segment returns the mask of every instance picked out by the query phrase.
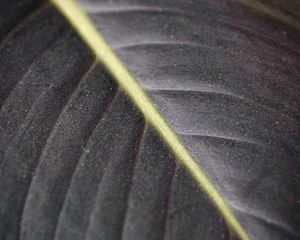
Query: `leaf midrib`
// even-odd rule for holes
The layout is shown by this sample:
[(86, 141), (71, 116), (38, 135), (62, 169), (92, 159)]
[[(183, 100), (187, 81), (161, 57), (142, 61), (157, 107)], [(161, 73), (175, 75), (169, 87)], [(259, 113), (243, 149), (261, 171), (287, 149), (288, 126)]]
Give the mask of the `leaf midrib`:
[(82, 9), (72, 0), (51, 0), (51, 1), (69, 21), (73, 28), (74, 28), (96, 56), (112, 75), (119, 85), (128, 95), (132, 101), (141, 112), (150, 125), (157, 131), (163, 140), (169, 147), (175, 156), (186, 168), (193, 177), (197, 184), (208, 196), (223, 216), (228, 225), (243, 240), (248, 240), (249, 236), (236, 217), (233, 211), (214, 185), (200, 165), (195, 160), (176, 134), (157, 109), (155, 105), (144, 90), (130, 73), (105, 40)]

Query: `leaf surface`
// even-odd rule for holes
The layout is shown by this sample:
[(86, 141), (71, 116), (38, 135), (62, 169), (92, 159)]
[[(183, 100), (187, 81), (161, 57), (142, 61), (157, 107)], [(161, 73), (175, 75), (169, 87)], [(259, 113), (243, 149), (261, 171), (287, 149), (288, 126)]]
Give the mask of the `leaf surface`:
[[(4, 22), (0, 53), (0, 101), (1, 105), (0, 118), (0, 239), (213, 239), (231, 239), (236, 237), (226, 225), (223, 218), (186, 170), (178, 163), (163, 142), (101, 65), (96, 63), (92, 53), (56, 10), (48, 5), (41, 8), (40, 2), (28, 1), (19, 8), (15, 15)], [(235, 1), (95, 1), (81, 0), (80, 2), (122, 60), (146, 90), (197, 161), (208, 174), (219, 191), (225, 198), (252, 239), (299, 239), (299, 173), (299, 107), (300, 103), (299, 76), (299, 30), (254, 9)], [(281, 6), (285, 13), (297, 18), (296, 3), (284, 3), (273, 1), (273, 7)], [(15, 9), (17, 5), (7, 2), (5, 7)]]
[(46, 6), (32, 13), (6, 37), (0, 50), (1, 78), (0, 144), (1, 148), (0, 163), (0, 239), (129, 239), (196, 239), (200, 238), (218, 239), (228, 236), (229, 231), (222, 218), (183, 167), (179, 165), (152, 128), (146, 124), (143, 118), (101, 65), (97, 64), (93, 55), (54, 7)]
[[(210, 177), (236, 213), (243, 224), (253, 238), (288, 239), (299, 238), (299, 217), (295, 210), (299, 211), (298, 198), (299, 190), (299, 108), (300, 104), (299, 77), (299, 31), (283, 22), (255, 9), (234, 1), (156, 1), (113, 1), (115, 2), (81, 0), (79, 1), (123, 61), (148, 92), (160, 110)], [(279, 5), (285, 14), (289, 14), (297, 21), (297, 3), (276, 1), (265, 2), (273, 9)]]

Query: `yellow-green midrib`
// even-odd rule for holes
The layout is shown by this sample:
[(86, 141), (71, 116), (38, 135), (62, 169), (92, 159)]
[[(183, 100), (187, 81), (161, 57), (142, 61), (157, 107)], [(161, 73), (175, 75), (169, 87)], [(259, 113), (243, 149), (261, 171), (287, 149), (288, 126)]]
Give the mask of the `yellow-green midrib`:
[(128, 95), (137, 108), (141, 111), (145, 118), (153, 128), (157, 131), (181, 164), (184, 165), (193, 177), (200, 188), (206, 193), (222, 215), (230, 228), (243, 240), (248, 240), (249, 236), (236, 217), (232, 210), (223, 197), (218, 191), (202, 168), (191, 155), (187, 149), (182, 143), (179, 138), (165, 120), (147, 94), (124, 65), (104, 39), (101, 33), (96, 28), (85, 12), (72, 0), (50, 0), (61, 12), (68, 20), (72, 26), (78, 33), (94, 53), (99, 60), (108, 70), (120, 86)]

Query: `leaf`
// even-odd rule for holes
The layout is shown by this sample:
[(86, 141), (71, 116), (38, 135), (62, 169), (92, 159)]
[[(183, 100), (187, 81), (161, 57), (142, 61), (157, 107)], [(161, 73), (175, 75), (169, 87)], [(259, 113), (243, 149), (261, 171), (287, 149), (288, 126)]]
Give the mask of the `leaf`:
[(176, 164), (175, 160), (151, 128), (145, 125), (143, 118), (100, 65), (94, 63), (94, 58), (89, 50), (53, 7), (45, 6), (35, 12), (6, 37), (0, 50), (1, 74), (0, 157), (0, 239), (93, 239), (97, 238), (112, 239), (132, 239), (133, 234), (138, 238), (149, 239), (172, 238), (194, 238), (209, 236), (219, 240), (228, 231), (222, 218), (182, 167)]
[[(47, 6), (8, 35), (1, 48), (1, 86), (0, 141), (1, 146), (0, 189), (0, 232), (1, 239), (49, 239), (223, 239), (233, 237), (220, 215), (182, 166), (178, 164), (151, 127), (144, 123), (143, 118), (101, 66), (93, 64), (92, 54), (54, 9)], [(112, 3), (80, 1), (98, 27), (136, 78), (145, 88), (160, 110), (230, 205), (252, 239), (297, 239), (299, 235), (299, 154), (299, 47), (299, 31), (237, 2), (201, 2), (197, 3), (174, 1)]]

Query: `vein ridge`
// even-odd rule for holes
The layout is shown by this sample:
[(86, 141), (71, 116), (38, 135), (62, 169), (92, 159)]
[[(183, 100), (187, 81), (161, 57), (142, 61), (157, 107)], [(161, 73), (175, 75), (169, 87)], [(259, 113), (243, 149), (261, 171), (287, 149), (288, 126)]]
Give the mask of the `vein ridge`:
[[(60, 113), (49, 134), (46, 142), (43, 149), (42, 148), (41, 154), (39, 158), (40, 159), (47, 149), (47, 146), (50, 141), (55, 134), (55, 132), (59, 126), (59, 122), (67, 108), (70, 104), (78, 91), (80, 90), (81, 84), (85, 81), (87, 77), (94, 67), (96, 63), (97, 62), (93, 62), (81, 77), (77, 85), (76, 89), (72, 92), (63, 108)], [(33, 179), (38, 168), (38, 167), (41, 163), (41, 161), (39, 161), (37, 166), (30, 181), (29, 187), (27, 188), (26, 199), (24, 200), (24, 204), (21, 215), (20, 226), (20, 236), (19, 238), (21, 239), (22, 228), (23, 224), (25, 211), (26, 205), (28, 201), (29, 196), (29, 192), (32, 187)]]
[[(88, 154), (86, 150), (88, 150), (93, 142), (92, 141), (92, 137), (94, 134), (96, 129), (100, 126), (108, 112), (109, 112), (115, 101), (119, 92), (117, 89), (113, 94), (113, 95), (105, 110), (101, 115), (98, 121), (98, 122), (93, 129), (90, 134), (83, 149), (82, 153), (79, 158), (79, 159), (76, 164), (75, 170), (72, 175), (69, 185), (70, 186), (75, 173), (79, 163), (81, 162), (81, 160), (85, 158), (87, 154)], [(68, 189), (65, 195), (64, 201), (62, 205), (62, 206), (58, 219), (55, 229), (54, 238), (54, 240), (57, 239), (58, 234), (57, 230), (62, 217), (62, 211), (66, 203), (66, 200), (70, 190), (70, 187), (68, 187)]]

